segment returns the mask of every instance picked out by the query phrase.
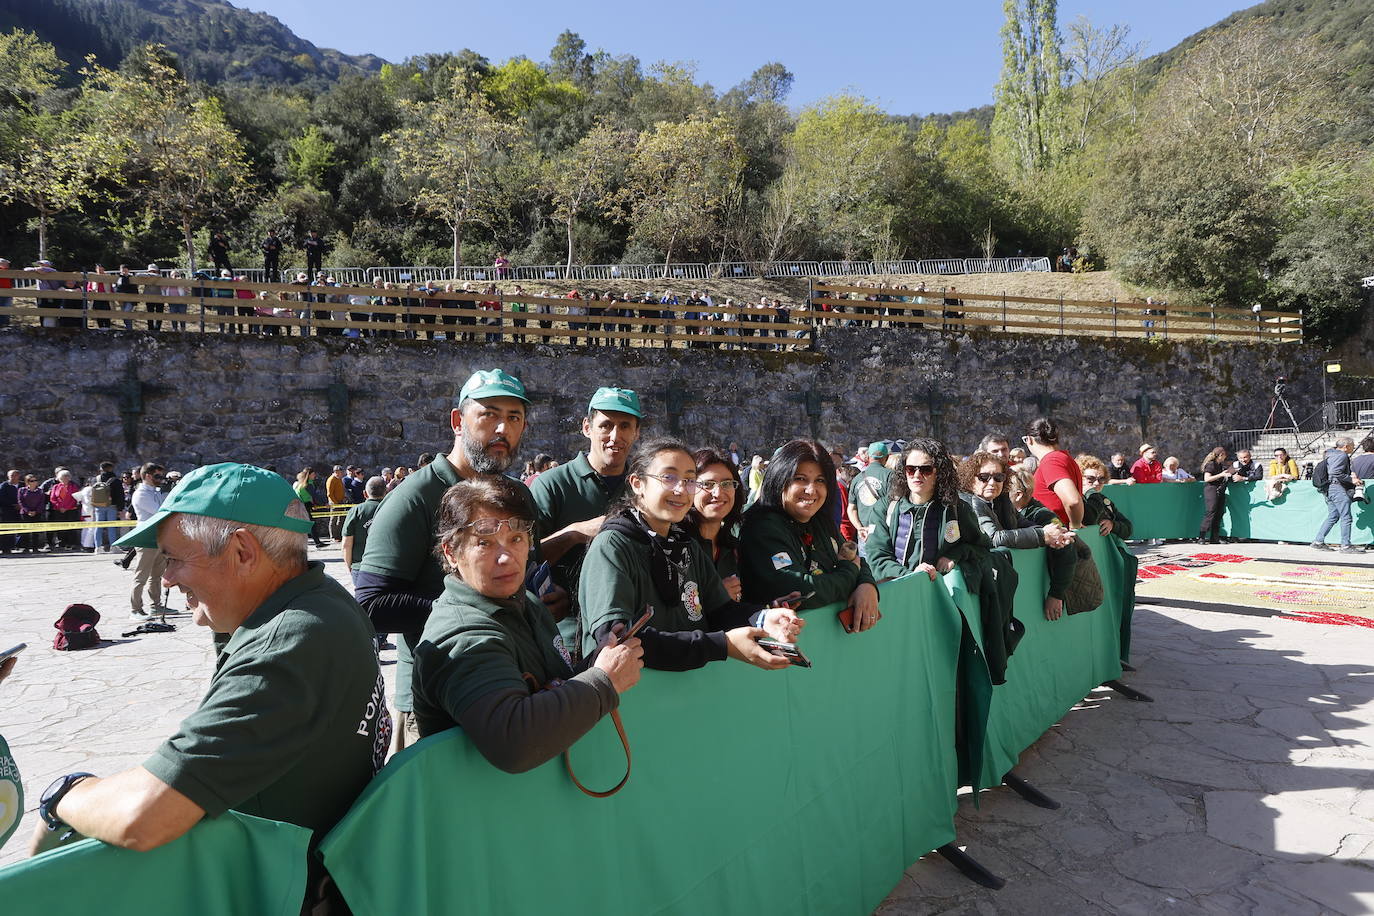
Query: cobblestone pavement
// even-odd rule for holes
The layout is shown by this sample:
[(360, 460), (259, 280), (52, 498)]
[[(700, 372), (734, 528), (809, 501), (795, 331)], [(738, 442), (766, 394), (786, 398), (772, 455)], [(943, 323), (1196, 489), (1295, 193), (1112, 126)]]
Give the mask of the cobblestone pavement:
[[(957, 821), (958, 844), (1008, 882), (1000, 892), (976, 887), (934, 854), (912, 865), (879, 910), (880, 914), (1276, 914), (1374, 913), (1374, 629), (1296, 622), (1270, 617), (1141, 605), (1135, 614), (1135, 671), (1123, 679), (1156, 699), (1152, 704), (1132, 702), (1106, 690), (1095, 691), (1023, 754), (1017, 773), (1063, 804), (1056, 812), (1033, 807), (1005, 788), (984, 792), (977, 810), (965, 794)], [(0, 618), (0, 646), (29, 642), (14, 675), (0, 687), (0, 726), (25, 776), (26, 822), (0, 853), (0, 864), (21, 858), (34, 822), (37, 794), (56, 776), (79, 768), (107, 774), (139, 763), (196, 706), (212, 667), (209, 633), (185, 623), (177, 632), (124, 638), (131, 575), (112, 566), (109, 555), (76, 554), (0, 559), (11, 595)], [(51, 623), (73, 600), (93, 604), (103, 615), (104, 648), (77, 654), (51, 650)], [(1374, 565), (1374, 555), (1317, 554), (1303, 546), (1233, 545), (1228, 551), (1267, 558)], [(348, 582), (336, 549), (312, 550), (333, 576)], [(385, 673), (391, 678), (393, 653), (387, 651)]]

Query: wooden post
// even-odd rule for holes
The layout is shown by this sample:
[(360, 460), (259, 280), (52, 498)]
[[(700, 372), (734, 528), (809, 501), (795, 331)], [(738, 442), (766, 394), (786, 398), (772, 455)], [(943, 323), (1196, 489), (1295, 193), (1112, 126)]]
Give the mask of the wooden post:
[(82, 305), (83, 316), (82, 321), (82, 329), (89, 329), (90, 325), (89, 313), (90, 309), (89, 300), (89, 284), (87, 271), (82, 270), (82, 290), (83, 294)]
[(1118, 336), (1118, 312), (1117, 301), (1114, 297), (1111, 301), (1112, 307), (1112, 313), (1113, 335), (1114, 338)]
[(1002, 292), (1002, 299), (1001, 303), (1002, 307), (1003, 328), (1004, 334), (1007, 330), (1007, 295), (1005, 289)]
[(1065, 332), (1065, 309), (1063, 296), (1059, 297), (1060, 327), (1060, 335), (1063, 336)]

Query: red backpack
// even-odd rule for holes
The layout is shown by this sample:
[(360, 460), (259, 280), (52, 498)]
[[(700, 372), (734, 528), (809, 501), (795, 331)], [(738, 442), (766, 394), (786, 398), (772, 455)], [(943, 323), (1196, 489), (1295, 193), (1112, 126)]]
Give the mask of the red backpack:
[(100, 614), (90, 605), (77, 603), (69, 605), (53, 625), (59, 631), (52, 642), (55, 650), (78, 650), (92, 648), (100, 644), (102, 640), (94, 625), (100, 621)]

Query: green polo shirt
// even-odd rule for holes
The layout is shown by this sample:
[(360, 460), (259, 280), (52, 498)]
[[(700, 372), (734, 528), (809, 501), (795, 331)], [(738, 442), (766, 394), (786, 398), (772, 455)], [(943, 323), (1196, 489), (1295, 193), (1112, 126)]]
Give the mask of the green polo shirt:
[(819, 514), (804, 524), (795, 521), (783, 511), (762, 505), (756, 505), (745, 513), (740, 533), (739, 566), (744, 600), (765, 604), (794, 591), (815, 594), (801, 605), (804, 610), (847, 601), (851, 593), (862, 583), (875, 583), (867, 562), (860, 558), (859, 565), (839, 560), (837, 539), (819, 519)]
[(415, 653), (413, 696), (414, 710), (422, 736), (455, 727), (458, 715), (475, 701), (492, 692), (527, 687), (522, 675), (529, 672), (542, 686), (554, 678), (569, 679), (573, 674), (557, 627), (548, 609), (525, 592), (506, 600), (488, 598), (454, 576), (447, 577), (443, 594), (436, 600)]
[(368, 618), (347, 591), (324, 573), (322, 563), (312, 561), (306, 571), (275, 590), (230, 636), (201, 704), (142, 766), (215, 817), (228, 809), (311, 828), (318, 839), (340, 819), (384, 762), (392, 731)]
[(443, 591), (444, 571), (433, 551), (435, 542), (440, 504), (447, 489), (463, 480), (445, 455), (439, 454), (433, 461), (411, 474), (382, 501), (368, 531), (366, 550), (358, 567), (360, 571), (397, 578), (412, 583), (417, 594), (436, 599)]
[[(630, 623), (643, 616), (646, 606), (652, 606), (655, 613), (647, 624), (662, 632), (679, 632), (707, 629), (703, 610), (717, 608), (730, 601), (713, 563), (698, 540), (692, 538), (690, 556), (682, 577), (684, 596), (669, 604), (659, 596), (652, 579), (650, 546), (617, 531), (602, 531), (591, 543), (582, 566), (579, 588), (581, 599), (580, 613), (582, 650), (587, 656), (597, 648), (593, 635), (601, 626), (618, 620)], [(690, 599), (694, 590), (697, 600), (690, 612), (683, 597)]]
[(366, 548), (371, 523), (383, 501), (369, 498), (351, 507), (345, 516), (342, 528), (342, 537), (353, 537), (352, 552), (353, 561), (350, 565), (351, 570), (359, 570)]
[[(539, 513), (539, 526), (543, 536), (548, 536), (570, 525), (604, 515), (612, 501), (620, 495), (624, 487), (624, 476), (611, 485), (592, 468), (585, 454), (580, 452), (574, 460), (541, 473), (532, 483), (531, 492)], [(553, 582), (568, 590), (571, 600), (571, 613), (559, 626), (568, 642), (576, 640), (576, 617), (578, 610), (579, 571), (587, 549), (586, 545), (577, 545), (565, 553), (552, 568)]]
[(866, 527), (874, 525), (885, 509), (887, 502), (886, 496), (892, 471), (878, 462), (872, 462), (854, 478), (850, 486), (850, 499), (855, 507), (861, 524)]

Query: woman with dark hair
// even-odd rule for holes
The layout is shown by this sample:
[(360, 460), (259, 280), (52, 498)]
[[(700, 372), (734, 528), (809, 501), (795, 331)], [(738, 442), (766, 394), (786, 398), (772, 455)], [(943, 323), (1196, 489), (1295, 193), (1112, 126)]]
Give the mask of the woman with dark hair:
[(870, 629), (881, 618), (874, 575), (852, 542), (842, 541), (834, 518), (838, 498), (834, 465), (826, 449), (813, 440), (797, 439), (786, 444), (773, 456), (762, 479), (758, 498), (744, 514), (740, 535), (740, 571), (745, 599), (757, 601), (767, 596), (792, 591), (804, 596), (801, 606), (804, 610), (843, 601), (854, 610), (852, 633)]
[(1071, 455), (1060, 447), (1060, 434), (1055, 423), (1047, 418), (1037, 418), (1030, 425), (1022, 441), (1036, 460), (1034, 499), (1055, 513), (1071, 531), (1083, 526), (1083, 488), (1081, 470)]
[(1218, 446), (1208, 454), (1201, 467), (1201, 477), (1204, 484), (1203, 490), (1205, 510), (1196, 543), (1218, 544), (1219, 540), (1219, 530), (1224, 512), (1227, 486), (1237, 475), (1227, 464), (1228, 453), (1226, 447)]
[(738, 572), (738, 527), (742, 512), (742, 484), (737, 471), (726, 458), (714, 450), (707, 448), (692, 453), (697, 471), (697, 487), (692, 509), (688, 512), (684, 528), (701, 542), (712, 560), (726, 590), (732, 600), (739, 601), (743, 594)]
[[(594, 663), (575, 674), (550, 611), (524, 590), (525, 571), (534, 537), (535, 520), (526, 489), (508, 478), (492, 475), (459, 482), (445, 492), (440, 507), (436, 551), (447, 573), (443, 592), (435, 601), (414, 654), (414, 712), (422, 737), (459, 725), (489, 762), (510, 773), (527, 771), (562, 753), (619, 704), (619, 696), (639, 681), (643, 651), (638, 639), (609, 636)], [(556, 689), (541, 689), (558, 681)]]
[(877, 520), (866, 544), (866, 553), (879, 579), (897, 578), (915, 572), (923, 572), (933, 581), (938, 573), (947, 573), (965, 559), (984, 561), (991, 545), (971, 507), (959, 497), (959, 481), (952, 459), (943, 444), (933, 439), (920, 437), (909, 440), (901, 456), (900, 470), (891, 474), (888, 481), (886, 509)]
[(767, 669), (787, 667), (788, 660), (759, 646), (756, 640), (767, 635), (781, 642), (793, 642), (803, 623), (781, 600), (743, 604), (731, 599), (703, 545), (682, 527), (698, 487), (696, 462), (684, 443), (670, 438), (656, 438), (638, 445), (627, 467), (626, 487), (619, 500), (608, 509), (606, 522), (588, 547), (579, 579), (580, 630), (583, 653), (590, 658), (609, 636), (651, 612), (649, 623), (640, 631), (646, 667), (664, 670), (688, 670), (730, 657)]
[(1052, 513), (1042, 507), (1039, 515), (1018, 512), (1007, 491), (1006, 483), (1011, 474), (1008, 463), (993, 453), (978, 451), (961, 463), (959, 471), (962, 496), (973, 509), (982, 530), (989, 538), (994, 548), (1023, 549), (1047, 547), (1046, 560), (1049, 572), (1049, 589), (1043, 605), (1047, 620), (1058, 620), (1064, 612), (1064, 602), (1076, 562), (1074, 547), (1075, 535), (1067, 530)]

